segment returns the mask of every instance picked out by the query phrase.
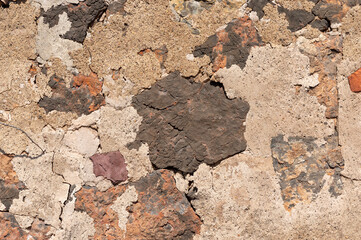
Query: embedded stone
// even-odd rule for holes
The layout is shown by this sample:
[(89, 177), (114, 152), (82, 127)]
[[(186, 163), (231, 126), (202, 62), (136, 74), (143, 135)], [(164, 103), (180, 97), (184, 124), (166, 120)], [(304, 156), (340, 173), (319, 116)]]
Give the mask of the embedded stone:
[[(337, 77), (337, 67), (340, 62), (342, 58), (342, 36), (338, 35), (326, 35), (323, 40), (315, 41), (311, 45), (307, 45), (312, 41), (307, 40), (305, 43), (306, 47), (302, 47), (305, 54), (309, 56), (310, 60), (311, 67), (318, 76), (318, 85), (309, 89), (309, 93), (317, 97), (319, 103), (327, 107), (325, 112), (326, 118), (335, 118), (338, 116), (339, 102), (338, 98)], [(309, 46), (316, 51), (308, 51)]]
[(11, 162), (12, 158), (9, 157), (0, 153), (0, 201), (3, 205), (4, 207), (4, 211), (9, 211), (14, 199), (18, 199), (19, 197), (19, 192), (22, 190), (26, 189), (25, 184), (19, 181), (19, 180), (16, 173), (13, 169), (13, 166)]
[[(341, 22), (342, 19), (346, 14), (349, 9), (349, 8), (347, 1), (335, 1), (325, 0), (321, 0), (312, 8), (312, 13), (317, 16), (321, 19), (325, 19), (331, 23), (331, 24), (337, 22)], [(349, 5), (354, 5), (350, 1)]]
[[(121, 185), (115, 186), (103, 192), (94, 187), (85, 186), (75, 194), (76, 198), (75, 211), (84, 211), (93, 218), (96, 231), (94, 239), (104, 238), (111, 239), (192, 239), (194, 234), (200, 233), (201, 221), (192, 208), (185, 195), (178, 190), (172, 172), (167, 170), (160, 170), (153, 172), (133, 183), (126, 185)], [(119, 215), (116, 209), (122, 209), (124, 206), (130, 215), (125, 219), (119, 219)], [(134, 194), (129, 194), (122, 199), (129, 189), (135, 189)], [(137, 201), (134, 200), (137, 195)]]
[(96, 19), (100, 17), (102, 13), (106, 10), (107, 6), (104, 0), (86, 0), (77, 4), (61, 5), (55, 6), (51, 8), (42, 14), (44, 18), (44, 23), (48, 23), (50, 28), (57, 25), (59, 20), (59, 15), (65, 12), (68, 16), (68, 18), (71, 23), (71, 29), (61, 36), (62, 38), (72, 40), (77, 42), (82, 43), (86, 37), (88, 28)]
[(279, 14), (280, 13), (285, 13), (286, 15), (286, 19), (288, 20), (289, 24), (288, 29), (289, 29), (293, 32), (297, 31), (305, 27), (305, 26), (313, 21), (315, 17), (312, 13), (302, 9), (290, 10), (283, 7), (278, 7)]
[(127, 239), (178, 239), (192, 239), (194, 234), (199, 233), (201, 222), (199, 218), (195, 213), (184, 194), (177, 189), (173, 173), (167, 170), (158, 170), (142, 178), (133, 184), (138, 194), (138, 201), (127, 209), (131, 213), (128, 219), (127, 230)]
[(32, 222), (31, 227), (28, 228), (29, 231), (26, 231), (21, 228), (14, 215), (10, 213), (6, 212), (0, 212), (0, 239), (14, 239), (18, 240), (39, 239), (50, 239), (50, 235), (47, 234), (50, 230), (50, 226), (43, 223), (43, 221), (36, 219)]
[(0, 199), (1, 203), (5, 206), (5, 211), (9, 211), (14, 199), (18, 199), (19, 197), (19, 192), (26, 189), (25, 184), (21, 183), (23, 182), (12, 183), (8, 183), (0, 179)]
[(103, 176), (113, 182), (113, 184), (116, 184), (124, 181), (127, 180), (128, 174), (124, 157), (123, 156), (119, 151), (113, 151), (115, 152), (110, 152), (106, 153), (96, 154), (90, 157), (90, 158), (93, 162), (93, 166), (94, 174), (97, 176)]
[(129, 144), (129, 148), (139, 148), (142, 143), (147, 143), (150, 151), (150, 160), (156, 167), (161, 168), (171, 167), (187, 173), (194, 172), (202, 162), (209, 164), (214, 164), (246, 149), (246, 141), (244, 137), (245, 128), (244, 124), (249, 108), (248, 103), (239, 98), (227, 99), (223, 87), (211, 82), (202, 84), (185, 79), (175, 72), (155, 83), (152, 87), (133, 97), (132, 105), (143, 118), (134, 142)]
[(245, 65), (252, 47), (263, 45), (262, 41), (258, 33), (251, 20), (248, 16), (246, 16), (241, 18), (235, 19), (229, 23), (225, 29), (219, 31), (214, 35), (210, 36), (202, 45), (196, 47), (193, 53), (194, 57), (200, 57), (206, 55), (211, 58), (213, 65), (213, 71), (215, 72), (221, 68), (230, 67), (235, 64), (243, 68)]
[(356, 93), (361, 91), (361, 68), (360, 68), (349, 76), (348, 78), (351, 91), (355, 92)]
[(55, 75), (51, 76), (48, 84), (52, 89), (52, 97), (44, 96), (38, 103), (40, 107), (44, 108), (47, 113), (56, 110), (62, 112), (76, 112), (79, 116), (83, 114), (87, 115), (94, 111), (98, 109), (105, 104), (105, 99), (102, 93), (101, 94), (103, 82), (98, 79), (93, 73), (88, 76), (80, 75), (74, 76), (73, 80), (69, 89), (66, 87), (64, 79), (60, 78)]
[(274, 170), (279, 174), (281, 191), (285, 209), (291, 211), (296, 204), (300, 202), (308, 203), (316, 199), (318, 194), (324, 185), (324, 175), (327, 174), (333, 178), (332, 184), (330, 186), (329, 191), (332, 196), (336, 197), (340, 195), (342, 190), (341, 171), (344, 167), (344, 163), (338, 143), (337, 137), (333, 136), (326, 139), (326, 144), (321, 146), (317, 146), (315, 138), (307, 137), (289, 137), (288, 140), (284, 140), (284, 136), (280, 135), (272, 139), (271, 146)]
[(272, 3), (270, 0), (250, 0), (247, 5), (250, 8), (257, 13), (258, 18), (261, 19), (264, 15), (264, 13), (263, 8), (269, 3), (273, 4)]

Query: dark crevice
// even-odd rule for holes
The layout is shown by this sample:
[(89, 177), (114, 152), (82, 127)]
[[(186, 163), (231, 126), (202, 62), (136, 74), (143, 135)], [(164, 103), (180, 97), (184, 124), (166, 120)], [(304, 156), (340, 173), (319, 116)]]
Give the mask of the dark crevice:
[(46, 151), (39, 146), (25, 131), (15, 126), (1, 122), (0, 121), (0, 125), (2, 125), (6, 127), (9, 127), (15, 129), (25, 135), (35, 146), (41, 150), (41, 153), (37, 155), (33, 156), (29, 156), (28, 154), (21, 154), (19, 155), (6, 153), (3, 149), (0, 148), (0, 153), (2, 153), (4, 155), (11, 157), (16, 157), (23, 158), (36, 159), (44, 155)]

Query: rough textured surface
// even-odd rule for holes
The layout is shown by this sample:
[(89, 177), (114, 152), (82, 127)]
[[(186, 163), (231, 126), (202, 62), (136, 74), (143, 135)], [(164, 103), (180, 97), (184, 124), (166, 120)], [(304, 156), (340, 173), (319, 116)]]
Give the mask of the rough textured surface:
[[(0, 0), (0, 239), (51, 239), (194, 239), (199, 240), (240, 239), (360, 239), (361, 157), (361, 93), (358, 82), (361, 65), (361, 0), (59, 0)], [(119, 161), (102, 161), (113, 153)]]
[(314, 41), (311, 41), (300, 37), (297, 43), (300, 48), (300, 51), (310, 57), (310, 73), (314, 74), (318, 73), (318, 84), (308, 91), (311, 94), (317, 96), (319, 103), (326, 106), (326, 111), (325, 113), (327, 118), (336, 118), (338, 115), (338, 100), (337, 77), (337, 65), (341, 62), (342, 41), (342, 37), (338, 35), (326, 35)]
[(236, 19), (229, 23), (226, 28), (209, 37), (206, 42), (201, 45), (196, 47), (193, 53), (194, 57), (199, 57), (205, 55), (209, 56), (211, 58), (213, 65), (213, 71), (215, 72), (222, 68), (226, 67), (228, 68), (234, 64), (238, 65), (242, 68), (245, 66), (250, 50), (252, 46), (258, 46), (263, 44), (256, 30), (253, 25), (251, 20), (247, 17), (242, 18)]
[(106, 7), (104, 0), (86, 0), (77, 4), (69, 4), (68, 6), (60, 5), (51, 8), (42, 14), (43, 20), (45, 24), (49, 24), (50, 29), (59, 23), (59, 14), (66, 13), (71, 24), (71, 28), (65, 33), (60, 37), (82, 43), (87, 35), (87, 31), (90, 25), (105, 11)]
[[(317, 74), (313, 75), (309, 75), (309, 58), (300, 53), (296, 46), (290, 46), (289, 48), (264, 46), (264, 47), (252, 48), (246, 67), (242, 69), (234, 65), (231, 68), (219, 70), (217, 74), (222, 82), (229, 97), (241, 97), (250, 104), (250, 110), (247, 116), (245, 137), (247, 140), (247, 150), (256, 156), (270, 156), (271, 154), (269, 146), (272, 138), (280, 134), (284, 134), (288, 136), (308, 136), (318, 138), (322, 138), (334, 134), (334, 122), (324, 118), (326, 108), (318, 103), (317, 98), (306, 93), (311, 81), (311, 87), (314, 79), (318, 79)], [(263, 120), (268, 118), (268, 122)]]
[[(357, 228), (361, 223), (357, 215), (359, 211), (357, 207), (361, 196), (359, 192), (360, 186), (359, 182), (345, 179), (343, 194), (336, 198), (330, 194), (329, 188), (333, 181), (326, 173), (324, 178), (325, 184), (315, 200), (309, 203), (305, 202), (298, 203), (290, 214), (284, 207), (278, 177), (274, 170), (271, 158), (258, 158), (248, 155), (240, 154), (224, 161), (214, 168), (202, 164), (193, 176), (189, 178), (193, 183), (192, 198), (191, 202), (203, 222), (200, 235), (196, 235), (194, 239), (302, 239), (322, 239), (326, 238), (357, 239), (359, 235)], [(353, 194), (347, 194), (348, 190)]]
[(125, 162), (124, 158), (121, 153), (119, 151), (115, 152), (111, 152), (99, 154), (95, 154), (89, 158), (93, 161), (94, 168), (93, 166), (94, 172), (95, 176), (103, 176), (108, 179), (112, 181), (115, 184), (125, 181), (127, 178), (128, 171), (127, 171)]
[(286, 8), (282, 7), (278, 7), (278, 11), (281, 13), (285, 13), (287, 19), (289, 23), (288, 28), (289, 29), (293, 32), (297, 31), (301, 29), (314, 20), (314, 15), (311, 13), (305, 10), (301, 9), (294, 10), (290, 10)]
[(358, 70), (351, 74), (348, 78), (350, 86), (351, 91), (356, 92), (360, 92), (361, 90), (361, 69), (358, 69)]
[[(160, 170), (152, 173), (131, 184), (124, 186), (119, 186), (111, 188), (106, 192), (102, 192), (95, 188), (86, 186), (76, 193), (76, 210), (86, 212), (94, 219), (96, 231), (94, 238), (121, 239), (191, 239), (194, 234), (199, 233), (200, 220), (191, 207), (186, 197), (177, 189), (171, 172), (166, 170)], [(118, 212), (123, 210), (118, 210), (123, 204), (119, 202), (123, 202), (130, 207), (125, 209), (130, 214), (125, 220), (118, 217)], [(132, 188), (136, 190), (132, 193), (127, 191)]]
[(98, 128), (101, 146), (103, 152), (120, 151), (124, 157), (127, 165), (128, 177), (130, 181), (138, 180), (140, 178), (146, 175), (153, 170), (152, 165), (149, 159), (148, 146), (147, 144), (142, 144), (138, 150), (134, 149), (128, 150), (127, 145), (135, 140), (137, 132), (142, 121), (142, 117), (139, 116), (134, 108), (129, 106), (120, 111), (110, 107), (103, 107), (100, 113), (101, 115), (98, 124)]
[(340, 173), (344, 165), (344, 161), (341, 154), (341, 151), (338, 147), (337, 139), (331, 137), (326, 143), (319, 147), (313, 138), (291, 137), (287, 140), (281, 135), (272, 139), (271, 146), (274, 168), (276, 172), (280, 174), (280, 185), (285, 208), (290, 211), (298, 202), (309, 202), (315, 199), (325, 183), (324, 176), (326, 174), (333, 176), (333, 182), (328, 189), (332, 195), (337, 196), (342, 193), (342, 185)]
[(235, 99), (231, 100), (227, 98), (222, 87), (216, 86), (210, 83), (202, 84), (193, 82), (181, 77), (178, 73), (173, 73), (158, 82), (148, 90), (144, 91), (133, 98), (133, 105), (141, 116), (143, 116), (143, 120), (134, 143), (130, 145), (130, 148), (139, 148), (141, 143), (148, 143), (150, 150), (150, 161), (158, 168), (165, 168), (170, 167), (175, 168), (183, 172), (194, 172), (201, 163), (214, 164), (228, 157), (245, 150), (246, 146), (246, 142), (243, 135), (244, 129), (243, 123), (249, 109), (248, 103), (239, 99)]
[(359, 157), (361, 153), (360, 148), (360, 136), (357, 132), (360, 127), (360, 120), (361, 112), (358, 106), (360, 100), (360, 95), (351, 91), (348, 79), (349, 76), (360, 68), (361, 49), (358, 47), (361, 42), (361, 32), (356, 23), (361, 19), (360, 12), (361, 14), (361, 7), (357, 6), (348, 12), (344, 19), (344, 23), (342, 27), (342, 31), (344, 35), (343, 48), (343, 58), (339, 68), (337, 80), (339, 80), (337, 84), (340, 94), (339, 122), (340, 140), (340, 144), (342, 147), (342, 153), (345, 160), (345, 167), (344, 174), (353, 179), (360, 179), (361, 175), (361, 171), (359, 167), (360, 162)]
[(47, 234), (50, 229), (49, 227), (45, 225), (42, 221), (37, 219), (33, 222), (29, 228), (30, 231), (26, 231), (21, 228), (13, 215), (9, 213), (4, 213), (0, 212), (0, 238), (3, 239), (17, 239), (21, 240), (34, 239), (48, 239), (51, 237)]
[(60, 78), (55, 75), (51, 76), (48, 84), (52, 89), (52, 96), (50, 97), (46, 96), (39, 100), (39, 106), (43, 108), (48, 112), (55, 110), (63, 112), (69, 112), (69, 111), (77, 113), (79, 115), (84, 114), (88, 114), (100, 108), (104, 103), (104, 97), (101, 93), (102, 87), (102, 82), (97, 78), (95, 74), (93, 74), (88, 77), (80, 75), (74, 76), (74, 80), (71, 84), (70, 88), (67, 88), (64, 79)]
[(12, 158), (9, 157), (1, 154), (0, 155), (0, 200), (4, 208), (0, 210), (1, 211), (9, 211), (9, 209), (13, 201), (13, 199), (18, 199), (19, 197), (19, 191), (23, 190), (25, 189), (25, 185), (21, 182), (19, 180), (14, 170), (11, 162)]

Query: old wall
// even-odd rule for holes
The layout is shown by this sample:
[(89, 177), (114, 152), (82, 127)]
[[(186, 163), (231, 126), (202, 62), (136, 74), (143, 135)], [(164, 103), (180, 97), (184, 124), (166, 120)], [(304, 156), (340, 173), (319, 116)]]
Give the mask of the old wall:
[(41, 0), (0, 0), (0, 239), (205, 239), (359, 239), (361, 188), (361, 67), (361, 1), (356, 0)]

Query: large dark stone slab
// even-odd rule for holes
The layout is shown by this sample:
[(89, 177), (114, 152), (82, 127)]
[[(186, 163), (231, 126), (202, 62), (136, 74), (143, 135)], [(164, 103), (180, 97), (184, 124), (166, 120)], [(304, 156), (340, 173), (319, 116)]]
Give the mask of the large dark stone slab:
[(187, 173), (194, 172), (201, 163), (214, 164), (246, 149), (246, 141), (244, 137), (245, 128), (244, 124), (249, 108), (248, 103), (240, 99), (227, 99), (223, 88), (211, 82), (203, 84), (194, 82), (183, 78), (176, 72), (155, 83), (152, 87), (135, 96), (132, 104), (143, 118), (135, 142), (129, 145), (130, 148), (138, 148), (143, 143), (148, 143), (150, 152), (150, 161), (158, 168), (174, 168)]

